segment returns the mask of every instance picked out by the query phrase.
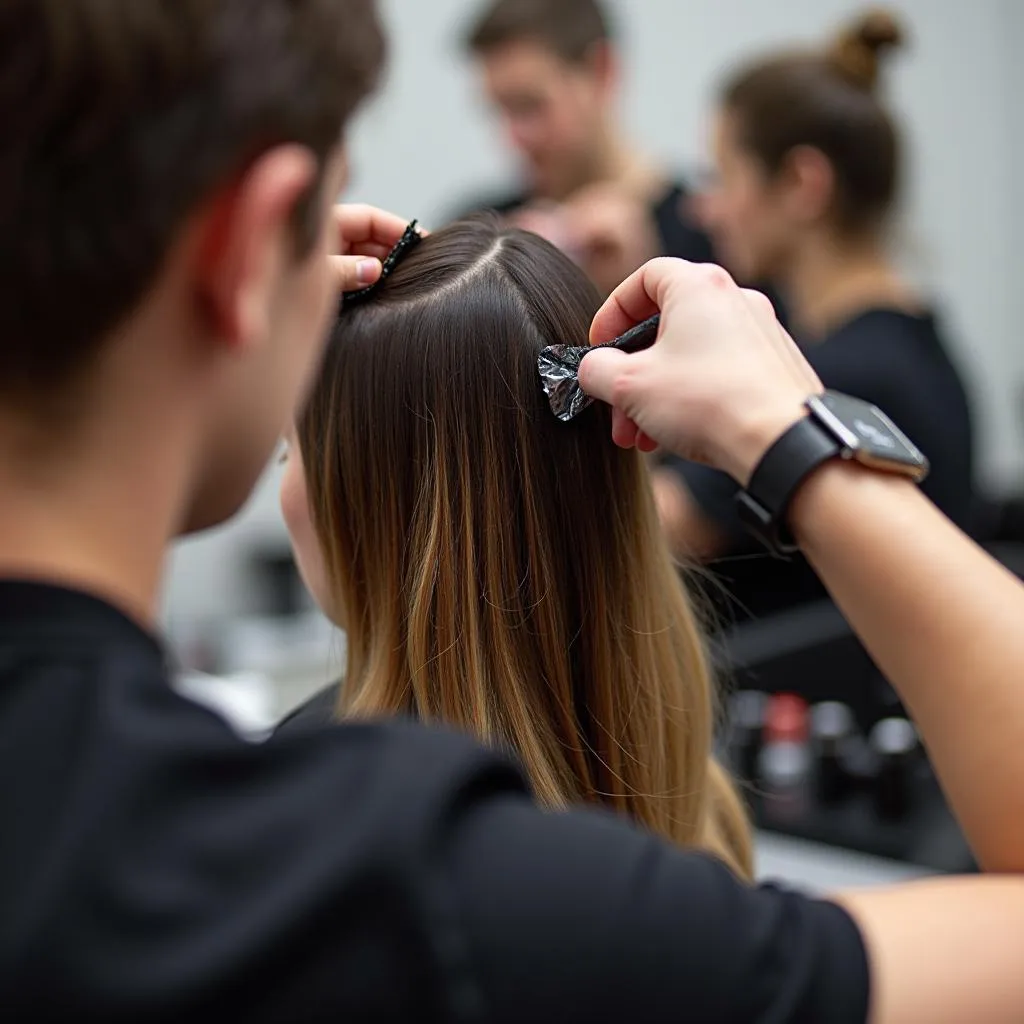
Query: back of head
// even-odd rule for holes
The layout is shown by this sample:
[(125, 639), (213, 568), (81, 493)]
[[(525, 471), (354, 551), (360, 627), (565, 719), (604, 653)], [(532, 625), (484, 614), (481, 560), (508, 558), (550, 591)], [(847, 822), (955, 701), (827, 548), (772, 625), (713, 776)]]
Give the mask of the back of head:
[(526, 41), (540, 43), (565, 61), (576, 63), (584, 61), (596, 45), (612, 42), (612, 28), (609, 16), (599, 0), (492, 0), (474, 22), (466, 36), (466, 47), (473, 54), (482, 55), (511, 43)]
[(570, 425), (553, 417), (539, 384), (536, 355), (555, 340), (583, 344), (600, 300), (582, 272), (543, 240), (485, 217), (458, 223), (421, 242), (370, 302), (342, 313), (320, 377), (299, 426), (310, 506), (335, 589), (336, 613), (349, 632), (349, 666), (343, 710), (353, 714), (408, 713), (461, 727), (521, 754), (540, 797), (552, 806), (597, 799), (680, 841), (705, 843), (746, 869), (750, 865), (742, 813), (727, 782), (710, 768), (712, 694), (703, 646), (689, 603), (662, 540), (641, 458), (613, 446), (607, 409), (595, 406)]
[(855, 21), (822, 51), (785, 54), (764, 59), (736, 70), (721, 91), (724, 109), (736, 122), (739, 139), (771, 175), (777, 172), (794, 148), (805, 146), (819, 150), (831, 162), (836, 178), (835, 219), (841, 228), (855, 231), (875, 226), (891, 207), (898, 190), (900, 166), (899, 138), (892, 118), (877, 93), (883, 54), (904, 44), (903, 32), (893, 15), (881, 10), (871, 10)]
[[(309, 148), (321, 161), (338, 146), (345, 122), (372, 85), (382, 60), (383, 39), (372, 0), (13, 0), (0, 4), (0, 119), (5, 129), (0, 175), (0, 401), (35, 408), (48, 399), (51, 411), (62, 404), (67, 386), (86, 372), (106, 336), (125, 320), (155, 280), (171, 246), (196, 208), (270, 147), (291, 142)], [(298, 255), (310, 249), (321, 231), (319, 196), (311, 196), (295, 227)]]

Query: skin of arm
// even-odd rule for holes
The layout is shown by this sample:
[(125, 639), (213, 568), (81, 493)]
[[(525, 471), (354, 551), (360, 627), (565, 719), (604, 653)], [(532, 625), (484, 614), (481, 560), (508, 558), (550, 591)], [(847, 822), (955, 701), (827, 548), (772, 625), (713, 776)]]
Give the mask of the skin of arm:
[(1024, 763), (1024, 590), (1019, 581), (970, 541), (908, 481), (869, 471), (850, 463), (832, 463), (811, 477), (794, 499), (790, 519), (802, 549), (887, 678), (896, 686), (920, 731), (944, 789), (983, 868), (1007, 877), (934, 880), (887, 890), (843, 893), (835, 899), (851, 913), (865, 937), (872, 966), (872, 1020), (882, 1024), (958, 1021), (1012, 1022), (1024, 1019)]
[(802, 549), (884, 674), (895, 685), (917, 724), (945, 790), (985, 871), (1024, 873), (1024, 586), (1010, 573), (963, 535), (909, 482), (836, 462), (815, 474), (799, 492), (791, 508), (791, 521)]
[[(1024, 586), (951, 524), (910, 481), (834, 461), (813, 474), (794, 497), (789, 520), (802, 549), (871, 654), (910, 710), (948, 797), (983, 868), (1004, 877), (948, 879), (837, 897), (859, 923), (872, 963), (872, 1020), (878, 1024), (1024, 1020), (1024, 697)], [(661, 260), (642, 268), (612, 295), (595, 321), (591, 341), (600, 344), (660, 309), (663, 323), (657, 344), (633, 356), (606, 348), (583, 360), (579, 377), (586, 392), (613, 405), (616, 442), (649, 450), (656, 444), (719, 468), (744, 484), (769, 446), (803, 414), (803, 401), (822, 386), (763, 299), (739, 289), (722, 269)]]

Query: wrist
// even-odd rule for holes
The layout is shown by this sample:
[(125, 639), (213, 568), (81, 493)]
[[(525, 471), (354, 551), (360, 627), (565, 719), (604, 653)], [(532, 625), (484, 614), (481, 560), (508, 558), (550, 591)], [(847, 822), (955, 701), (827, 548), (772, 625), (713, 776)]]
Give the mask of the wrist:
[[(807, 521), (800, 518), (802, 503), (793, 508), (799, 495), (818, 491), (814, 485), (826, 466), (852, 462), (867, 468), (869, 475), (919, 483), (928, 475), (928, 460), (880, 409), (863, 400), (834, 391), (826, 391), (805, 400), (808, 415), (797, 419), (768, 446), (735, 499), (740, 520), (774, 555), (785, 556), (803, 547), (799, 526), (807, 527)], [(756, 453), (784, 420), (785, 407), (781, 407), (774, 422), (763, 417), (756, 429), (749, 431), (748, 456)], [(848, 472), (834, 479), (851, 480)]]
[(842, 511), (863, 504), (867, 507), (873, 507), (887, 495), (897, 493), (910, 493), (920, 497), (919, 487), (906, 477), (874, 471), (852, 460), (837, 460), (825, 463), (807, 477), (795, 492), (789, 506), (788, 525), (804, 553), (812, 556), (819, 543), (830, 543), (834, 527), (843, 521)]
[(763, 411), (737, 424), (733, 432), (733, 440), (722, 461), (723, 468), (745, 489), (749, 484), (752, 474), (768, 451), (794, 424), (807, 415), (804, 396)]

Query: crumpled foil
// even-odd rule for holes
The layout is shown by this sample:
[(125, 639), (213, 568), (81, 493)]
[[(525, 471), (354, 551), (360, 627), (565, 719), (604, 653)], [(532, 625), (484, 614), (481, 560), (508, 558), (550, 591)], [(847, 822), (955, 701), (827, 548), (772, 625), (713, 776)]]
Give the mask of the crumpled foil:
[(660, 323), (660, 313), (636, 326), (615, 340), (600, 346), (581, 346), (556, 345), (545, 348), (538, 357), (538, 369), (542, 386), (554, 414), (565, 423), (571, 421), (591, 405), (594, 400), (581, 389), (578, 378), (580, 365), (585, 355), (603, 348), (615, 348), (628, 352), (636, 352), (651, 346), (656, 340)]

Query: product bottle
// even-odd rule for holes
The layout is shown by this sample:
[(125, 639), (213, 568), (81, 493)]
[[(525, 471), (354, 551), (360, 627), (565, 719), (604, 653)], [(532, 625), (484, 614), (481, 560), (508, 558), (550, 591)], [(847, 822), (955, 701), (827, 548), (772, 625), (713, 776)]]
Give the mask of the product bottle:
[(729, 737), (730, 759), (734, 771), (741, 780), (750, 783), (757, 781), (759, 771), (758, 763), (763, 744), (764, 728), (768, 699), (766, 695), (757, 691), (748, 690), (735, 693), (729, 702)]
[(912, 800), (913, 771), (919, 744), (918, 734), (912, 723), (905, 718), (890, 718), (879, 721), (870, 734), (870, 744), (877, 760), (877, 773), (874, 784), (874, 800), (877, 813), (885, 820), (894, 821), (902, 820), (909, 812)]
[(811, 741), (814, 764), (815, 784), (814, 788), (816, 800), (823, 806), (833, 806), (841, 802), (850, 792), (850, 773), (846, 762), (849, 745), (855, 734), (855, 723), (853, 714), (847, 705), (837, 702), (823, 702), (814, 706), (811, 711)]
[(809, 790), (811, 762), (809, 740), (809, 719), (807, 702), (800, 697), (792, 694), (776, 694), (769, 699), (766, 714), (763, 746), (759, 759), (759, 780), (765, 796), (766, 813), (777, 821), (791, 821), (804, 815), (809, 808)]

